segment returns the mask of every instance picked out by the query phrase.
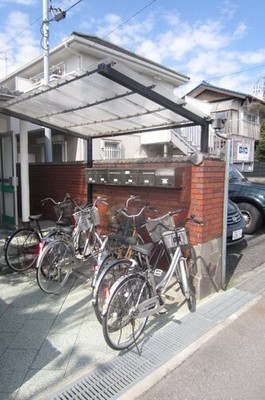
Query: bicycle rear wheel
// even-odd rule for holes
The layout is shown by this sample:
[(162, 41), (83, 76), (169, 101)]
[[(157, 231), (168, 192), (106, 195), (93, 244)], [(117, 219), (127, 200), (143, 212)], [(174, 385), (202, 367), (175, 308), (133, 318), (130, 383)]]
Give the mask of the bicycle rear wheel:
[(106, 342), (113, 350), (124, 350), (135, 344), (145, 327), (148, 317), (137, 317), (137, 305), (143, 301), (148, 300), (151, 296), (151, 289), (146, 278), (140, 274), (134, 274), (132, 275), (126, 276), (117, 281), (112, 290), (104, 311), (102, 320), (103, 332)]
[(125, 259), (117, 260), (113, 261), (106, 265), (105, 269), (99, 275), (94, 288), (93, 289), (93, 300), (92, 302), (96, 316), (99, 322), (102, 323), (102, 313), (103, 307), (110, 293), (111, 288), (114, 283), (119, 278), (127, 273), (131, 270), (133, 264), (131, 260)]
[(55, 240), (48, 245), (44, 247), (43, 251), (38, 260), (37, 267), (37, 281), (39, 286), (44, 292), (49, 293), (58, 293), (65, 285), (68, 279), (73, 267), (75, 258), (75, 253), (73, 249), (67, 242), (60, 240)]
[(4, 250), (5, 260), (8, 266), (13, 270), (17, 272), (21, 272), (25, 271), (34, 266), (37, 260), (39, 252), (39, 246), (41, 239), (38, 233), (34, 229), (30, 228), (26, 229), (24, 228), (20, 228), (13, 233), (9, 238), (5, 245)]

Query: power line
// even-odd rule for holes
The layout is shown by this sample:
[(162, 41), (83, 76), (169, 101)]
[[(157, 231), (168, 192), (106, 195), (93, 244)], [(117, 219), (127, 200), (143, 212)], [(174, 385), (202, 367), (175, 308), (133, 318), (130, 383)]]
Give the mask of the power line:
[(108, 36), (112, 33), (117, 30), (124, 25), (134, 18), (142, 12), (147, 8), (157, 1), (158, 0), (153, 0), (148, 4), (138, 11), (133, 15), (127, 19), (125, 20), (116, 27), (110, 31), (105, 35), (104, 35), (102, 39), (106, 38)]
[[(116, 31), (123, 26), (140, 14), (149, 7), (158, 1), (159, 0), (152, 0), (147, 4), (136, 12), (131, 16), (119, 24), (114, 28), (107, 33), (102, 37), (103, 39), (107, 37), (112, 33)], [(237, 75), (256, 69), (265, 67), (265, 64), (257, 66), (256, 66), (245, 69), (231, 73), (209, 78), (212, 80), (217, 80), (223, 78)], [(20, 32), (16, 34), (13, 38), (6, 42), (4, 46), (0, 47), (0, 50), (6, 45), (17, 38), (19, 36), (26, 31), (32, 26), (36, 23), (42, 20), (42, 16), (34, 21), (33, 22)], [(77, 4), (83, 0), (77, 0), (73, 5), (68, 8), (65, 12), (69, 11), (72, 8)], [(1, 52), (0, 53), (4, 53), (7, 51), (5, 50)], [(63, 0), (61, 0), (59, 3), (63, 3)], [(42, 48), (42, 43), (41, 46)]]
[(263, 64), (261, 65), (252, 67), (240, 70), (235, 72), (222, 75), (211, 78), (211, 80), (216, 80), (227, 77), (232, 76), (238, 75), (243, 73), (246, 72), (256, 69), (265, 67), (265, 64)]
[[(116, 27), (105, 35), (103, 38), (107, 37), (109, 35), (134, 18), (158, 0), (153, 0), (145, 6), (139, 10), (134, 14), (130, 17), (121, 23)], [(42, 16), (41, 16), (34, 21), (24, 29), (16, 34), (16, 35), (7, 41), (0, 49), (7, 45), (8, 44), (13, 41), (37, 22), (42, 21)], [(79, 0), (72, 6), (67, 9), (68, 12), (73, 6), (74, 6), (82, 0)], [(63, 0), (60, 1), (61, 4)]]
[[(9, 43), (13, 41), (22, 34), (26, 31), (32, 26), (36, 23), (40, 21), (42, 21), (43, 17), (42, 14), (41, 16), (31, 23), (25, 28), (21, 31), (19, 32), (5, 43), (4, 45), (0, 47), (0, 50)], [(69, 9), (67, 11), (71, 9), (74, 5), (76, 5), (75, 3), (73, 6), (69, 7)], [(61, 4), (63, 0), (61, 0), (60, 2)], [(81, 1), (83, 0), (79, 0)]]

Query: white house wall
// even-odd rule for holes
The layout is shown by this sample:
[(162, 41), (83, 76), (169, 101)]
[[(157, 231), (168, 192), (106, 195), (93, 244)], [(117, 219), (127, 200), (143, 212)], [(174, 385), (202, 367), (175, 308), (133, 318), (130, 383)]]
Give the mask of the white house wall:
[[(112, 140), (121, 143), (121, 158), (126, 158), (124, 159), (132, 158), (136, 158), (141, 157), (141, 147), (140, 136), (138, 135), (132, 135), (128, 136), (122, 136), (120, 137), (118, 136), (114, 138), (110, 139), (111, 138), (105, 139), (108, 141)], [(93, 139), (93, 160), (104, 160), (105, 156), (104, 148), (103, 147), (104, 139)]]
[(9, 123), (8, 118), (4, 116), (0, 115), (0, 133), (4, 133), (8, 131), (9, 129), (8, 127)]

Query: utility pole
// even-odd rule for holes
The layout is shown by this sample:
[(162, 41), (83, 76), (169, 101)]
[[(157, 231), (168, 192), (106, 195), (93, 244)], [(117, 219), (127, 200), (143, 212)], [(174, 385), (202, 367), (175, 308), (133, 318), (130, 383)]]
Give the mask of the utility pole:
[[(49, 83), (49, 13), (48, 0), (43, 0), (43, 44), (44, 54), (43, 58), (44, 62), (44, 85), (48, 85)], [(46, 162), (52, 162), (52, 136), (51, 129), (45, 127), (44, 129), (45, 133), (45, 154)]]

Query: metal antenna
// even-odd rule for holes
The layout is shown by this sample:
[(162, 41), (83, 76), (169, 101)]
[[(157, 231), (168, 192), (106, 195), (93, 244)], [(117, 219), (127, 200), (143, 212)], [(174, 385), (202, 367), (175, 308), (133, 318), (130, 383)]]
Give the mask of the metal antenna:
[(0, 60), (4, 60), (5, 62), (5, 73), (7, 76), (7, 71), (8, 71), (7, 67), (8, 65), (8, 61), (12, 61), (11, 62), (15, 59), (14, 58), (11, 54), (11, 56), (8, 55), (11, 49), (6, 49), (8, 50), (1, 51), (0, 54)]

